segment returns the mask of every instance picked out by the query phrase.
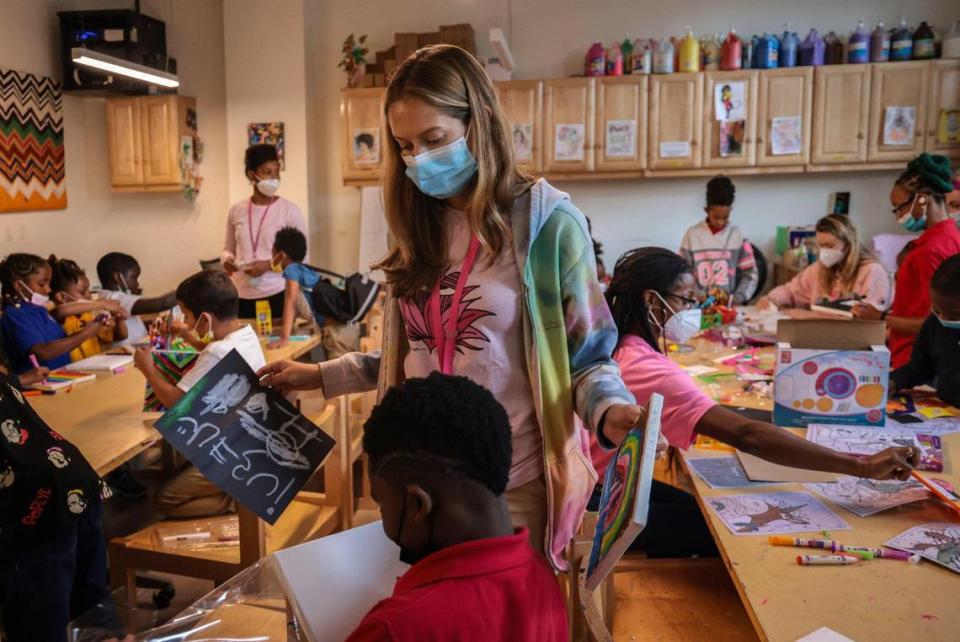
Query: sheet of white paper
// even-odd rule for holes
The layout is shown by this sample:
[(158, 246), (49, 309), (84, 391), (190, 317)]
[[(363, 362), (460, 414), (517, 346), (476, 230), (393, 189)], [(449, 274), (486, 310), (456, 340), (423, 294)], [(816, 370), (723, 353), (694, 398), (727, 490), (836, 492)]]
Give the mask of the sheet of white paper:
[(684, 366), (681, 368), (691, 376), (697, 376), (711, 373), (717, 371), (717, 368), (712, 367), (700, 364), (689, 366)]
[(392, 593), (395, 582), (410, 567), (398, 561), (399, 548), (384, 535), (381, 522), (377, 521), (274, 553), (270, 558), (289, 602), (309, 642), (325, 642), (329, 640), (343, 640), (355, 629), (372, 606)]
[(532, 159), (532, 125), (529, 123), (514, 123), (512, 127), (514, 144), (516, 157), (517, 161), (528, 161)]
[(797, 639), (796, 642), (855, 642), (855, 641), (827, 627), (822, 627), (807, 635)]
[(799, 154), (802, 150), (802, 120), (800, 116), (784, 116), (772, 118), (770, 129), (771, 155), (782, 155)]
[(914, 431), (890, 425), (879, 428), (867, 426), (818, 424), (809, 424), (805, 438), (810, 441), (839, 452), (858, 455), (871, 455), (891, 447), (919, 446)]
[(573, 124), (557, 124), (555, 134), (554, 157), (556, 161), (580, 161), (584, 159), (584, 149), (585, 125), (581, 123)]
[(99, 354), (68, 364), (64, 369), (76, 372), (93, 371), (111, 371), (133, 365), (133, 357), (127, 354), (123, 355), (119, 355)]
[(716, 121), (731, 120), (746, 120), (745, 101), (745, 82), (741, 81), (733, 82), (720, 82), (715, 85), (714, 96), (714, 108)]
[(636, 120), (608, 120), (606, 123), (606, 136), (605, 153), (608, 158), (632, 158), (636, 156)]
[(689, 158), (691, 155), (691, 146), (689, 141), (667, 141), (660, 143), (659, 149), (661, 158)]
[[(361, 187), (360, 233), (359, 252), (357, 271), (362, 274), (369, 273), (371, 264), (377, 261), (385, 255), (388, 248), (388, 228), (382, 203), (381, 190), (379, 186)], [(374, 280), (383, 283), (385, 279), (382, 271), (376, 271), (370, 274)]]

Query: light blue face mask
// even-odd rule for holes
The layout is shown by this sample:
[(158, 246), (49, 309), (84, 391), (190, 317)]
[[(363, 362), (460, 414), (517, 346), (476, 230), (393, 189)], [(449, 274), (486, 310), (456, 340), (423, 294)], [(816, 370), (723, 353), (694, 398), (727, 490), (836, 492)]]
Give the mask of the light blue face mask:
[(940, 323), (947, 329), (956, 330), (960, 331), (960, 320), (946, 320), (938, 315), (936, 315)]
[(919, 218), (914, 218), (910, 212), (901, 217), (898, 221), (905, 230), (915, 233), (922, 232), (926, 229), (927, 216), (924, 214)]
[(465, 138), (461, 137), (453, 142), (442, 147), (424, 152), (414, 157), (403, 157), (406, 164), (406, 175), (418, 188), (424, 194), (442, 200), (454, 197), (461, 192), (477, 170), (477, 162), (470, 151)]

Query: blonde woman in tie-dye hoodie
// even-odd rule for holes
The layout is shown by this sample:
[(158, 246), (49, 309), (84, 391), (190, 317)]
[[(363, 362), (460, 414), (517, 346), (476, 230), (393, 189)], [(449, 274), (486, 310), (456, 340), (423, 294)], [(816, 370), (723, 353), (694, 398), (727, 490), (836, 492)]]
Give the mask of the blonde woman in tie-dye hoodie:
[[(506, 499), (515, 525), (530, 528), (532, 544), (558, 569), (567, 568), (562, 554), (580, 522), (597, 477), (587, 457), (586, 426), (612, 447), (639, 420), (641, 411), (622, 382), (612, 355), (618, 336), (597, 281), (593, 248), (584, 218), (566, 195), (542, 180), (532, 181), (517, 171), (508, 125), (484, 70), (474, 58), (459, 48), (442, 45), (421, 49), (397, 69), (386, 95), (384, 204), (393, 242), (389, 255), (376, 266), (384, 270), (390, 286), (386, 306), (382, 352), (353, 354), (317, 366), (283, 363), (265, 368), (266, 382), (284, 391), (322, 388), (327, 398), (377, 388), (381, 393), (404, 378), (425, 376), (436, 369), (468, 377), (492, 390), (511, 418), (513, 456)], [(400, 533), (387, 533), (406, 548), (428, 532), (411, 516)]]

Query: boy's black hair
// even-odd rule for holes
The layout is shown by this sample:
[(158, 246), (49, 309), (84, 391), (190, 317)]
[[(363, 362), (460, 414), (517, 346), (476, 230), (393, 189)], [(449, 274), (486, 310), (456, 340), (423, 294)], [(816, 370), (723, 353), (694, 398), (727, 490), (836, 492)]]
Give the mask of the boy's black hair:
[(708, 207), (713, 206), (732, 206), (735, 198), (735, 185), (729, 177), (722, 175), (717, 175), (707, 183), (706, 194), (706, 203)]
[(260, 143), (251, 145), (246, 149), (245, 156), (245, 171), (256, 173), (260, 166), (267, 162), (280, 160), (276, 146), (272, 144)]
[(649, 319), (649, 309), (643, 299), (643, 293), (647, 290), (657, 291), (665, 298), (667, 294), (684, 274), (691, 272), (691, 265), (679, 255), (665, 248), (653, 247), (645, 247), (632, 250), (622, 255), (616, 264), (612, 278), (605, 295), (620, 337), (624, 337), (628, 334), (636, 334), (645, 340), (650, 346), (659, 351)]
[(302, 263), (306, 255), (307, 243), (304, 235), (298, 228), (291, 226), (280, 228), (276, 234), (273, 247), (274, 252), (281, 251), (286, 253), (288, 257), (296, 263)]
[(177, 301), (195, 316), (199, 316), (203, 313), (208, 313), (218, 320), (226, 320), (238, 318), (239, 310), (239, 296), (236, 288), (228, 275), (223, 270), (203, 270), (189, 277), (179, 284), (175, 294)]
[(960, 298), (960, 254), (956, 254), (943, 261), (933, 274), (931, 278), (931, 288), (941, 295)]
[(373, 149), (375, 142), (375, 140), (372, 134), (365, 132), (359, 134), (355, 137), (355, 141), (358, 145), (359, 143), (365, 144), (368, 148)]
[(61, 259), (52, 254), (48, 257), (47, 261), (51, 267), (52, 276), (50, 285), (53, 292), (63, 292), (69, 285), (78, 283), (80, 279), (86, 275), (85, 271), (74, 261), (69, 259)]
[(2, 305), (18, 303), (22, 299), (15, 285), (16, 281), (20, 281), (37, 272), (48, 263), (41, 257), (36, 255), (24, 253), (14, 253), (7, 256), (0, 264), (0, 288), (2, 288)]
[(370, 458), (371, 471), (382, 476), (391, 461), (419, 462), (417, 466), (405, 466), (413, 480), (425, 467), (441, 466), (448, 475), (465, 477), (485, 487), (498, 497), (506, 490), (511, 462), (511, 429), (507, 413), (490, 391), (467, 378), (434, 373), (425, 378), (412, 378), (389, 390), (382, 400), (373, 410), (364, 427), (363, 448)]
[(131, 255), (119, 252), (110, 252), (105, 255), (97, 262), (96, 269), (98, 278), (102, 287), (109, 290), (115, 283), (115, 275), (119, 273), (123, 273), (140, 268), (138, 261)]

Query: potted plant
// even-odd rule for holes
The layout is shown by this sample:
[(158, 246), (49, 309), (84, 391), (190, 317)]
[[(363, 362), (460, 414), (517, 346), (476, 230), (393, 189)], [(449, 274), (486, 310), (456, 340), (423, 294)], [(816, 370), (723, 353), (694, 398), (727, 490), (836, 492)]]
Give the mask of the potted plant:
[(344, 41), (342, 47), (342, 58), (338, 64), (338, 67), (343, 69), (347, 76), (348, 87), (352, 88), (362, 86), (365, 74), (366, 64), (366, 55), (369, 51), (365, 44), (367, 36), (363, 35), (356, 40), (354, 34), (350, 34)]

